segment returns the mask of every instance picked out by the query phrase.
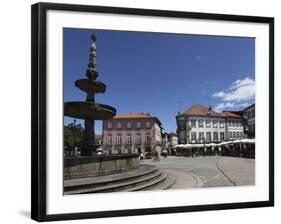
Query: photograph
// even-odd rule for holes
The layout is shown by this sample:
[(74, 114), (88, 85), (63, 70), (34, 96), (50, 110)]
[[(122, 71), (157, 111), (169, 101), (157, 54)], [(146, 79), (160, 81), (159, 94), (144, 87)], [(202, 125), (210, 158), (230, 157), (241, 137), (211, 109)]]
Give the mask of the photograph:
[(61, 149), (63, 156), (63, 193), (65, 197), (76, 194), (108, 193), (146, 191), (174, 191), (182, 189), (191, 190), (198, 188), (235, 188), (255, 185), (256, 168), (255, 135), (256, 75), (256, 41), (255, 37), (192, 34), (100, 29), (90, 29), (63, 27), (63, 34), (63, 145)]
[(225, 14), (167, 10), (52, 3), (39, 3), (32, 5), (32, 49), (31, 53), (32, 81), (32, 119), (31, 198), (31, 218), (38, 221), (49, 221), (161, 214), (274, 206), (274, 18), (241, 14)]

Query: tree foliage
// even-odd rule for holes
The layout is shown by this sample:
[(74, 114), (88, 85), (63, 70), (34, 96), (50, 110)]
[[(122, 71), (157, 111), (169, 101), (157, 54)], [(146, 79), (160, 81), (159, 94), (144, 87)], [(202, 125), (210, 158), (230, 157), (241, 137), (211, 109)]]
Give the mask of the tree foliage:
[(72, 150), (76, 146), (80, 147), (81, 146), (83, 137), (84, 129), (81, 125), (82, 124), (74, 125), (72, 122), (71, 124), (65, 125), (64, 126), (64, 146), (66, 150)]

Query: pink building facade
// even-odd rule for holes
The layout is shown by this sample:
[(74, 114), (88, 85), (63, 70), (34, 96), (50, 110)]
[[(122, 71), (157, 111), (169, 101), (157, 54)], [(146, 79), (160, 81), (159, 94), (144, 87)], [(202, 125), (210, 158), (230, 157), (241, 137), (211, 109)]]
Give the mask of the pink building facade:
[(109, 120), (103, 121), (103, 149), (105, 153), (110, 154), (137, 153), (150, 153), (154, 150), (161, 151), (161, 123), (157, 117), (153, 117), (151, 114), (137, 113), (129, 113), (131, 114), (117, 115)]

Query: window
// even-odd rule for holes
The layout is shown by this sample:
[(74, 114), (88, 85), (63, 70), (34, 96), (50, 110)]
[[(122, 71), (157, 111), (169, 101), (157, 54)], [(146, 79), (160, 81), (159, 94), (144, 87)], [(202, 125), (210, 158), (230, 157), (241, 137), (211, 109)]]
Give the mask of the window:
[(181, 131), (179, 138), (180, 138), (180, 142), (183, 143), (185, 142), (185, 134), (182, 132)]
[(136, 128), (141, 128), (141, 122), (138, 121), (136, 124)]
[(141, 135), (142, 134), (138, 133), (136, 135), (136, 144), (141, 144)]
[(196, 120), (192, 120), (190, 121), (191, 123), (191, 127), (194, 127), (195, 129), (196, 125)]
[(202, 128), (204, 127), (203, 122), (203, 120), (199, 120), (199, 127)]
[(233, 132), (233, 138), (236, 138), (236, 132)]
[(179, 123), (179, 127), (181, 128), (185, 128), (185, 124), (184, 120), (180, 120)]
[(107, 127), (108, 125), (108, 129), (111, 129), (112, 127), (112, 122), (108, 122)]
[(127, 144), (131, 144), (131, 135), (129, 134), (127, 134), (126, 138), (126, 142)]
[(150, 128), (150, 122), (148, 120), (146, 123), (146, 128)]
[(122, 128), (122, 123), (121, 122), (117, 122), (117, 128), (120, 129)]
[(121, 141), (122, 139), (121, 134), (118, 134), (116, 139), (116, 143), (117, 145), (121, 145)]
[(220, 134), (220, 141), (224, 141), (224, 133), (222, 131)]
[(211, 141), (211, 132), (206, 132), (206, 141), (209, 142)]
[(215, 119), (213, 122), (213, 127), (216, 128), (217, 128), (218, 124), (218, 123)]
[(206, 128), (210, 128), (210, 120), (206, 120)]
[(146, 138), (145, 139), (146, 143), (150, 143), (149, 144), (151, 143), (150, 133), (146, 133)]
[(214, 139), (213, 137), (214, 141), (218, 141), (218, 132), (214, 132), (213, 135)]
[(251, 112), (252, 119), (253, 118), (255, 118), (255, 112), (254, 108)]
[(229, 132), (229, 138), (232, 138), (232, 132)]
[(108, 135), (107, 138), (107, 143), (108, 145), (112, 145), (112, 135)]
[(228, 126), (231, 127), (231, 121), (228, 121)]
[(222, 121), (220, 121), (220, 128), (224, 128), (224, 122)]
[(191, 132), (191, 141), (196, 141), (196, 132)]
[(199, 132), (199, 140), (203, 140), (204, 138), (204, 132)]
[(248, 119), (251, 119), (252, 118), (251, 114), (252, 116), (251, 111), (248, 111), (247, 115)]
[(131, 122), (127, 122), (127, 128), (131, 128)]
[(237, 132), (236, 135), (238, 139), (240, 136), (240, 132)]
[(249, 125), (249, 132), (252, 132), (253, 130), (252, 125)]

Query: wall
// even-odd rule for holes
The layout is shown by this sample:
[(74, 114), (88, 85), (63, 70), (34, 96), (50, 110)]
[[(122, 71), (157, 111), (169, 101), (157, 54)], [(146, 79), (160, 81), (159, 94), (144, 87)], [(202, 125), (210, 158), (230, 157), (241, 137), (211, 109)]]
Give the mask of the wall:
[[(207, 139), (206, 135), (207, 132), (211, 132), (211, 138), (212, 142), (214, 140), (214, 136), (213, 133), (216, 132), (218, 133), (218, 140), (222, 140), (220, 138), (220, 133), (225, 133), (225, 118), (213, 117), (203, 117), (197, 116), (199, 117), (193, 116), (189, 116), (186, 125), (190, 127), (188, 143), (191, 143), (191, 132), (196, 132), (196, 139), (199, 140), (199, 132), (203, 132), (204, 134), (204, 138)], [(191, 127), (191, 120), (195, 120), (196, 122), (196, 127)], [(203, 127), (199, 127), (199, 120), (203, 120)], [(206, 126), (206, 122), (207, 120), (210, 121), (210, 127), (208, 127)], [(217, 127), (214, 127), (213, 124), (214, 121), (217, 121)], [(223, 122), (223, 127), (220, 126), (220, 122)]]
[[(1, 176), (0, 199), (1, 210), (0, 223), (7, 223), (22, 224), (37, 223), (29, 219), (30, 211), (30, 123), (31, 119), (30, 112), (30, 4), (37, 1), (29, 1), (16, 0), (12, 1), (3, 1), (0, 10), (1, 35), (0, 48), (1, 71), (0, 80), (1, 86), (0, 90), (1, 104), (1, 151), (2, 159), (0, 164)], [(144, 0), (59, 0), (66, 3), (108, 5), (146, 8), (184, 10), (189, 11), (268, 16), (275, 16), (276, 34), (275, 38), (276, 62), (280, 62), (281, 20), (279, 1), (272, 1), (218, 0), (209, 1), (205, 0), (176, 0), (172, 1), (168, 0), (156, 1)], [(92, 220), (85, 220), (57, 222), (52, 223), (65, 224), (89, 223), (102, 224), (120, 223), (124, 224), (157, 223), (198, 223), (234, 224), (241, 223), (279, 223), (281, 210), (280, 204), (281, 200), (280, 194), (281, 184), (280, 174), (281, 163), (276, 162), (276, 208), (241, 209), (222, 211), (201, 212), (146, 216), (111, 218)], [(276, 136), (275, 157), (277, 162), (281, 157), (280, 149), (281, 145), (280, 130), (281, 124), (280, 120), (281, 108), (281, 88), (277, 88), (281, 83), (281, 76), (280, 63), (276, 63), (275, 77), (276, 95), (276, 125)]]
[[(157, 141), (156, 137), (158, 136), (158, 141), (162, 142), (161, 141), (161, 131), (159, 125), (156, 124), (154, 119), (148, 118), (142, 119), (135, 119), (130, 118), (126, 119), (118, 119), (108, 120), (104, 121), (104, 127), (107, 127), (103, 131), (103, 147), (106, 154), (110, 148), (113, 154), (117, 154), (119, 150), (115, 150), (117, 141), (117, 135), (120, 134), (122, 139), (120, 148), (122, 153), (126, 153), (130, 150), (134, 153), (138, 153), (138, 147), (144, 154), (147, 146), (153, 148)], [(141, 135), (141, 145), (135, 145), (136, 141), (136, 137), (137, 133)], [(146, 135), (148, 132), (150, 136), (152, 144), (146, 146)], [(112, 146), (108, 145), (107, 139), (108, 135), (112, 135)], [(131, 145), (127, 145), (127, 134), (130, 134), (131, 138)], [(131, 128), (127, 130), (126, 126), (127, 122), (131, 122)], [(141, 128), (136, 128), (136, 123), (141, 121)], [(109, 120), (112, 124), (112, 128), (108, 129), (107, 126)], [(122, 125), (120, 129), (117, 128), (117, 123), (122, 121)], [(146, 128), (146, 122), (150, 122), (150, 128)]]
[(88, 177), (113, 174), (124, 172), (135, 168), (139, 166), (139, 154), (135, 154), (125, 155), (113, 155), (103, 156), (81, 157), (76, 158), (74, 157), (69, 157), (65, 158), (64, 163), (64, 178), (67, 179), (83, 178)]

